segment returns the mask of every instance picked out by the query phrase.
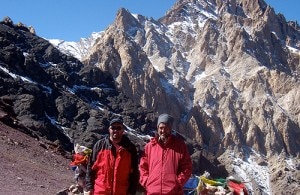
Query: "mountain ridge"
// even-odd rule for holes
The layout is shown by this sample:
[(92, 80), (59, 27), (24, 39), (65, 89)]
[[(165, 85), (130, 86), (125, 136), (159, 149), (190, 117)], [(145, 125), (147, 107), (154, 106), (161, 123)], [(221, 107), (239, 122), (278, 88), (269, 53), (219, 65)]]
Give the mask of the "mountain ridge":
[[(51, 127), (60, 126), (65, 134), (72, 138), (71, 142), (88, 143), (89, 147), (98, 137), (97, 133), (105, 133), (105, 126), (108, 122), (108, 118), (116, 114), (121, 114), (136, 136), (130, 136), (135, 140), (139, 139), (136, 135), (149, 134), (155, 129), (155, 116), (159, 113), (168, 112), (176, 118), (176, 131), (186, 137), (193, 160), (195, 174), (201, 174), (208, 164), (202, 164), (204, 159), (217, 162), (211, 170), (215, 177), (218, 173), (241, 176), (243, 180), (252, 180), (247, 187), (255, 194), (259, 190), (267, 194), (280, 193), (283, 189), (291, 192), (299, 186), (299, 140), (299, 96), (299, 26), (286, 22), (283, 16), (274, 14), (274, 10), (261, 1), (193, 1), (179, 0), (166, 15), (157, 21), (138, 15), (130, 14), (125, 8), (118, 11), (115, 22), (88, 45), (76, 51), (87, 51), (80, 54), (80, 61), (64, 55), (46, 43), (39, 49), (30, 49), (28, 53), (35, 56), (25, 55), (19, 39), (13, 41), (7, 38), (7, 32), (11, 31), (13, 36), (23, 36), (24, 32), (17, 29), (14, 31), (5, 29), (1, 31), (4, 38), (2, 54), (1, 63), (2, 71), (6, 69), (13, 78), (12, 71), (42, 83), (43, 90), (48, 89), (48, 105), (39, 100), (47, 111), (46, 120), (52, 119)], [(21, 99), (34, 100), (34, 94), (41, 93), (33, 87), (18, 85), (20, 90), (7, 90), (6, 84), (2, 84), (3, 91), (1, 95), (3, 104), (10, 102), (14, 116), (27, 127), (40, 131), (35, 126), (44, 122), (29, 124), (45, 114), (39, 112), (25, 124), (23, 120), (29, 118), (21, 110), (27, 110), (31, 115), (30, 104), (23, 108)], [(39, 63), (43, 64), (38, 72), (54, 82), (50, 84), (47, 80), (37, 79), (33, 68)], [(10, 58), (8, 54), (18, 50), (13, 44), (20, 45), (14, 63), (9, 63)], [(2, 72), (2, 83), (8, 82), (10, 76)], [(36, 41), (30, 44), (43, 43), (36, 36)], [(291, 158), (292, 166), (283, 159)], [(266, 179), (262, 182), (257, 176), (261, 176)], [(23, 41), (31, 42), (31, 36)], [(227, 173), (221, 171), (224, 165)], [(278, 167), (275, 162), (280, 157)], [(30, 91), (31, 96), (24, 95)]]
[[(201, 34), (200, 40), (195, 40), (200, 42), (200, 44), (204, 44), (200, 51), (192, 50), (189, 56), (184, 57), (184, 53), (179, 50), (186, 47), (178, 45), (179, 49), (175, 52), (168, 52), (170, 53), (165, 55), (167, 56), (161, 55), (157, 57), (155, 55), (163, 53), (161, 50), (157, 49), (155, 54), (152, 55), (153, 51), (148, 49), (146, 40), (151, 41), (151, 47), (156, 46), (155, 42), (160, 42), (162, 46), (161, 48), (169, 48), (167, 51), (176, 48), (176, 44), (171, 44), (170, 41), (171, 39), (166, 38), (163, 34), (161, 37), (159, 32), (163, 32), (163, 28), (161, 28), (155, 29), (153, 26), (157, 24), (150, 24), (149, 26), (143, 21), (145, 24), (145, 28), (139, 31), (135, 29), (137, 31), (132, 34), (132, 29), (130, 29), (131, 35), (130, 33), (126, 34), (126, 30), (124, 29), (125, 34), (123, 33), (116, 36), (123, 36), (125, 40), (127, 37), (127, 42), (122, 43), (117, 47), (122, 48), (122, 45), (126, 45), (135, 44), (135, 40), (136, 36), (140, 37), (139, 33), (140, 34), (144, 32), (145, 39), (144, 44), (140, 49), (147, 53), (151, 63), (157, 70), (160, 74), (160, 69), (165, 76), (166, 80), (178, 90), (178, 91), (183, 90), (184, 92), (187, 91), (187, 93), (180, 93), (178, 99), (187, 94), (194, 93), (189, 84), (183, 81), (187, 78), (187, 81), (192, 78), (203, 78), (203, 75), (207, 77), (206, 72), (213, 72), (219, 74), (224, 77), (225, 83), (229, 81), (231, 88), (236, 86), (241, 85), (240, 81), (230, 80), (231, 79), (230, 75), (228, 71), (232, 71), (233, 75), (241, 73), (236, 69), (237, 65), (233, 66), (232, 63), (238, 64), (242, 62), (239, 61), (235, 62), (233, 58), (243, 59), (247, 64), (245, 71), (246, 75), (250, 76), (249, 74), (251, 69), (255, 75), (258, 72), (263, 72), (271, 70), (272, 72), (272, 69), (287, 73), (297, 80), (299, 76), (297, 73), (298, 72), (297, 67), (298, 69), (297, 63), (291, 66), (287, 61), (286, 57), (283, 55), (279, 55), (274, 59), (270, 58), (267, 55), (263, 56), (265, 52), (259, 52), (262, 50), (256, 46), (260, 41), (258, 36), (255, 42), (251, 43), (251, 42), (247, 45), (253, 46), (253, 51), (247, 51), (246, 44), (244, 38), (251, 40), (249, 36), (246, 31), (242, 28), (235, 31), (229, 32), (229, 38), (232, 37), (234, 41), (239, 35), (241, 40), (242, 41), (236, 41), (232, 42), (235, 44), (225, 46), (233, 49), (237, 51), (237, 53), (226, 54), (226, 51), (222, 51), (222, 47), (217, 48), (216, 45), (211, 48), (206, 43), (206, 37), (210, 38), (213, 31), (216, 34), (213, 36), (218, 36), (218, 32), (214, 30), (213, 26), (218, 24), (214, 21), (209, 21), (208, 19), (207, 25), (203, 27), (203, 33), (210, 32), (210, 34), (204, 35)], [(258, 4), (251, 4), (251, 7), (256, 7), (255, 13), (258, 12), (263, 16), (266, 15), (266, 18), (268, 18), (268, 12), (273, 13), (274, 11), (268, 7), (264, 3), (262, 8), (259, 6), (255, 6)], [(275, 50), (273, 51), (277, 52), (287, 53), (288, 52), (281, 49), (281, 42), (277, 40), (277, 43), (274, 43), (274, 45), (262, 44), (266, 51)], [(110, 29), (114, 29), (115, 24), (117, 29), (121, 29), (121, 27), (117, 25), (121, 22), (117, 22), (107, 29), (109, 33)], [(186, 72), (183, 71), (177, 72), (176, 68), (182, 70), (187, 70), (184, 66), (190, 66)], [(95, 64), (97, 66), (97, 62), (93, 61), (93, 54), (88, 58), (94, 62), (89, 64)], [(194, 80), (194, 85), (202, 85), (201, 82)], [(122, 79), (120, 77), (119, 81), (121, 90), (123, 88), (122, 84)], [(160, 61), (162, 65), (156, 65), (155, 63), (156, 59)], [(271, 42), (272, 37), (267, 37), (267, 42)], [(96, 45), (94, 54), (96, 54), (99, 50)], [(202, 73), (199, 75), (191, 76), (196, 72)], [(170, 60), (175, 59), (177, 66)], [(228, 15), (229, 22), (233, 16)], [(127, 66), (122, 64), (122, 67), (118, 67), (121, 69)], [(185, 3), (190, 1), (180, 1), (178, 2)], [(160, 68), (157, 66), (161, 66), (165, 64), (165, 67)], [(185, 108), (179, 109), (181, 112), (185, 110)], [(218, 40), (211, 39), (212, 43)], [(271, 61), (275, 61), (275, 65), (269, 65), (274, 62)], [(213, 52), (214, 57), (208, 52)], [(266, 60), (266, 65), (261, 64)], [(288, 64), (287, 66), (283, 66), (282, 63)], [(220, 69), (218, 62), (222, 64)], [(194, 87), (197, 94), (197, 89), (198, 87)], [(126, 59), (126, 57), (122, 58), (120, 55), (120, 59)], [(117, 16), (115, 21), (119, 21)], [(257, 31), (255, 29), (253, 37)], [(224, 6), (220, 1), (221, 7)], [(88, 64), (90, 63), (87, 61), (83, 61)], [(203, 90), (202, 91), (198, 91), (200, 95)], [(194, 62), (195, 66), (191, 66)], [(183, 76), (179, 75), (183, 72)], [(125, 91), (129, 91), (125, 87)], [(179, 116), (177, 113), (173, 115)], [(132, 47), (128, 49), (135, 48), (137, 47)], [(134, 97), (134, 94), (129, 95)], [(128, 12), (122, 12), (126, 13), (124, 18)], [(101, 69), (106, 70), (105, 67)], [(186, 100), (190, 98), (189, 95)], [(203, 108), (206, 106), (202, 104)], [(258, 23), (262, 23), (259, 20)], [(151, 35), (155, 33), (155, 36)], [(280, 45), (280, 48), (276, 50)], [(166, 61), (165, 59), (171, 59)], [(210, 63), (210, 66), (206, 65)], [(264, 69), (265, 66), (268, 69)], [(208, 71), (204, 70), (208, 68)], [(168, 87), (165, 87), (166, 91)], [(206, 95), (212, 95), (211, 93)], [(273, 55), (277, 56), (276, 53)], [(262, 76), (264, 75), (266, 73), (263, 73)], [(275, 76), (276, 74), (271, 73)], [(178, 5), (183, 5), (179, 3)], [(150, 36), (150, 38), (145, 36)], [(167, 43), (163, 45), (162, 43)], [(225, 58), (225, 63), (223, 62)], [(104, 62), (102, 60), (101, 64)], [(194, 61), (199, 61), (198, 63)], [(116, 79), (118, 80), (118, 75)], [(167, 85), (169, 83), (164, 83)], [(265, 89), (261, 89), (264, 91), (267, 87)], [(226, 29), (223, 30), (226, 32)], [(158, 38), (157, 41), (155, 38)], [(181, 64), (183, 67), (180, 67)], [(202, 98), (205, 99), (205, 96)], [(166, 53), (166, 49), (164, 52)], [(197, 56), (201, 56), (200, 58)], [(257, 71), (253, 71), (256, 69)], [(264, 82), (268, 82), (267, 80)], [(143, 88), (139, 88), (140, 90)], [(182, 81), (184, 82), (177, 82)], [(243, 15), (246, 16), (246, 14)], [(182, 33), (182, 31), (179, 32)]]
[[(216, 156), (227, 150), (232, 150), (236, 153), (242, 152), (247, 157), (247, 153), (243, 148), (249, 146), (271, 161), (272, 156), (282, 152), (296, 157), (299, 153), (299, 110), (296, 101), (300, 98), (298, 93), (299, 87), (299, 26), (292, 23), (287, 23), (282, 15), (276, 15), (273, 9), (263, 1), (182, 1), (176, 3), (166, 15), (155, 22), (150, 19), (127, 14), (126, 10), (122, 10), (117, 14), (116, 21), (106, 31), (107, 37), (100, 40), (91, 51), (91, 55), (85, 59), (84, 63), (101, 67), (105, 59), (98, 56), (110, 56), (98, 47), (109, 40), (113, 40), (112, 47), (120, 51), (119, 61), (129, 61), (137, 59), (132, 53), (143, 51), (147, 54), (150, 63), (157, 72), (164, 90), (175, 96), (167, 97), (163, 94), (157, 94), (156, 89), (150, 92), (155, 99), (165, 98), (172, 105), (176, 105), (176, 109), (165, 107), (165, 101), (161, 102), (162, 107), (158, 112), (168, 111), (180, 120), (177, 124), (179, 132), (190, 136), (190, 138)], [(132, 81), (137, 79), (132, 72), (135, 68), (130, 68), (126, 75), (116, 75), (116, 81), (120, 83), (120, 88), (131, 97), (137, 96), (137, 100), (144, 100), (144, 89), (139, 87), (140, 93), (134, 93), (122, 85), (130, 77)], [(120, 72), (124, 68), (128, 68), (126, 63), (121, 63)], [(117, 35), (109, 34), (121, 29), (121, 33)], [(98, 63), (94, 56), (100, 59)], [(175, 97), (176, 103), (171, 103)], [(136, 63), (141, 67), (141, 62)], [(135, 17), (137, 21), (131, 21)], [(126, 21), (126, 25), (121, 23)]]

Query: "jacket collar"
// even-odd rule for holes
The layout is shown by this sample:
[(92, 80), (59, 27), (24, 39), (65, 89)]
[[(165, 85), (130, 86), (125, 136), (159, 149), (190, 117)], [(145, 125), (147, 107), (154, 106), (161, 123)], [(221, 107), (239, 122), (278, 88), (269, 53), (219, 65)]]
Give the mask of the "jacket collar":
[[(160, 144), (162, 147), (163, 145), (159, 143), (158, 138), (158, 136), (156, 136), (150, 139), (150, 143), (153, 145)], [(167, 143), (163, 146), (168, 146), (170, 143), (170, 141), (171, 143), (174, 138), (174, 136), (175, 135), (171, 134), (167, 141)]]

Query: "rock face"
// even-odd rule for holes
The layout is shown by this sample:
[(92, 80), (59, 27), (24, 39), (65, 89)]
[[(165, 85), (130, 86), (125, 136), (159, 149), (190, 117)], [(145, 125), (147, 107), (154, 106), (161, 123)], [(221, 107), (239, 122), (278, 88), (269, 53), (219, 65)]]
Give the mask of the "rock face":
[(299, 154), (299, 142), (297, 138), (300, 132), (299, 125), (299, 72), (299, 55), (300, 41), (299, 26), (293, 22), (286, 22), (284, 16), (275, 14), (273, 9), (263, 1), (195, 1), (182, 0), (177, 2), (167, 14), (158, 21), (130, 14), (127, 10), (121, 9), (118, 13), (115, 21), (96, 42), (83, 61), (86, 64), (99, 67), (102, 71), (109, 71), (115, 79), (118, 88), (146, 108), (152, 108), (159, 112), (169, 112), (179, 119), (177, 124), (181, 132), (191, 129), (189, 135), (197, 142), (203, 143), (208, 149), (221, 151), (225, 148), (240, 148), (245, 145), (267, 155), (284, 151), (293, 156)]
[(273, 9), (262, 0), (254, 1), (237, 0), (233, 1), (210, 0), (198, 1), (180, 0), (158, 22), (139, 15), (131, 15), (128, 10), (120, 9), (114, 22), (97, 41), (83, 60), (84, 64), (98, 67), (102, 70), (110, 72), (115, 79), (118, 88), (146, 108), (152, 108), (158, 112), (169, 112), (177, 118), (177, 130), (215, 156), (222, 154), (227, 150), (242, 154), (245, 159), (256, 152), (265, 157), (266, 163), (271, 156), (284, 152), (287, 156), (299, 157), (300, 147), (300, 121), (299, 92), (300, 88), (299, 75), (300, 30), (298, 24), (294, 22), (287, 22), (283, 15), (276, 15)]
[(154, 116), (151, 110), (146, 110), (138, 105), (134, 104), (132, 100), (116, 90), (115, 83), (112, 76), (107, 72), (102, 71), (95, 67), (89, 66), (85, 66), (75, 58), (63, 54), (51, 44), (47, 41), (33, 34), (25, 27), (20, 27), (4, 20), (0, 25), (1, 48), (0, 64), (1, 83), (0, 102), (1, 109), (5, 114), (0, 118), (10, 125), (17, 125), (23, 128), (26, 133), (39, 137), (45, 137), (51, 141), (58, 141), (65, 149), (72, 150), (74, 143), (80, 143), (91, 147), (97, 138), (103, 134), (107, 134), (107, 127), (109, 119), (117, 114), (123, 115), (127, 125), (130, 124), (132, 128), (136, 128), (144, 132), (154, 119)]
[(78, 142), (90, 146), (101, 134), (105, 134), (109, 118), (116, 114), (123, 115), (126, 124), (133, 130), (129, 134), (134, 141), (142, 145), (140, 135), (150, 134), (155, 128), (155, 118), (158, 113), (166, 112), (172, 114), (176, 119), (175, 130), (186, 139), (193, 159), (195, 174), (201, 174), (206, 169), (214, 176), (239, 175), (242, 180), (253, 181), (248, 187), (252, 193), (281, 194), (286, 190), (293, 194), (299, 185), (300, 121), (300, 75), (300, 29), (297, 23), (285, 21), (284, 16), (275, 14), (273, 9), (262, 0), (249, 1), (245, 0), (180, 0), (158, 21), (139, 15), (132, 15), (127, 9), (120, 9), (114, 23), (97, 37), (90, 46), (84, 46), (86, 53), (80, 53), (80, 61), (62, 53), (47, 41), (30, 32), (25, 26), (14, 25), (11, 20), (5, 20), (0, 24), (1, 108), (6, 114), (1, 118), (8, 123), (21, 125), (25, 131), (36, 136), (45, 136), (50, 140), (57, 140), (66, 147)]

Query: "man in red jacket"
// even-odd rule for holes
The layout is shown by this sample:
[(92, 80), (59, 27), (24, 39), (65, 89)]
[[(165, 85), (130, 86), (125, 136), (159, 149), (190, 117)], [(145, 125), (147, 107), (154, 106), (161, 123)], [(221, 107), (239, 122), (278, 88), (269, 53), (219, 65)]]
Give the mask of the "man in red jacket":
[(125, 127), (122, 120), (117, 118), (110, 121), (109, 131), (109, 135), (98, 141), (94, 146), (88, 163), (86, 176), (85, 195), (122, 195), (135, 194), (138, 182), (139, 175), (138, 168), (138, 160), (136, 146), (130, 141), (128, 137), (123, 134)]
[(189, 178), (192, 172), (192, 164), (190, 156), (188, 152), (187, 147), (183, 140), (179, 137), (172, 134), (171, 133), (173, 121), (173, 117), (167, 114), (163, 114), (159, 116), (157, 125), (158, 131), (158, 135), (150, 140), (150, 142), (146, 144), (143, 155), (140, 161), (139, 167), (140, 175), (140, 183), (146, 190), (147, 195), (168, 195), (183, 194), (183, 187), (186, 182)]

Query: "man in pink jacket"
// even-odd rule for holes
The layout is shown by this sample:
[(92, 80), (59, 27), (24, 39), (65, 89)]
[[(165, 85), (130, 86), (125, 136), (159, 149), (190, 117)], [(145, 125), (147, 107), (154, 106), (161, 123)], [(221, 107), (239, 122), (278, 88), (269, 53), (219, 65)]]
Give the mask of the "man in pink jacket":
[(173, 117), (167, 114), (163, 114), (159, 116), (157, 126), (158, 131), (158, 135), (150, 140), (150, 142), (146, 144), (143, 155), (140, 161), (139, 167), (140, 175), (140, 183), (146, 190), (147, 195), (168, 195), (183, 194), (183, 187), (186, 182), (189, 178), (191, 174), (192, 170), (192, 164), (190, 156), (188, 152), (187, 147), (182, 138), (172, 134), (171, 133), (173, 121)]

